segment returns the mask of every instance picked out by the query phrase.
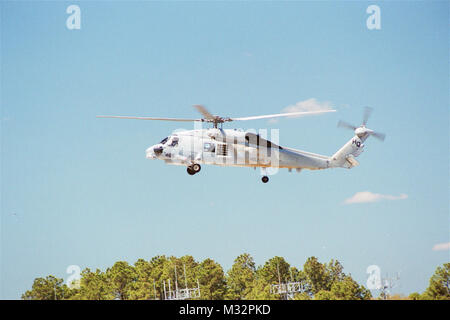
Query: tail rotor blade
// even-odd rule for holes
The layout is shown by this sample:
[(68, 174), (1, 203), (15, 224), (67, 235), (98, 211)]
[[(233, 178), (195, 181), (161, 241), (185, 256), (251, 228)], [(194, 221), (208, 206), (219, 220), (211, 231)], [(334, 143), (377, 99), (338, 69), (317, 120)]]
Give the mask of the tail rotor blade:
[(371, 135), (380, 140), (383, 141), (385, 140), (385, 136), (387, 136), (383, 133), (375, 132), (371, 134)]
[(365, 126), (371, 114), (373, 109), (370, 107), (365, 107), (363, 118), (363, 123), (361, 123)]
[(356, 130), (357, 127), (354, 126), (346, 122), (340, 120), (338, 123), (338, 127), (349, 128), (347, 129), (352, 129), (353, 131)]
[[(361, 137), (364, 136), (370, 135), (382, 141), (386, 140), (385, 139), (385, 135), (384, 133), (376, 132), (366, 127), (367, 122), (373, 110), (371, 107), (365, 107), (363, 117), (363, 122), (361, 126), (357, 127), (343, 121), (339, 121), (338, 123), (338, 127), (342, 127), (354, 130), (357, 135)], [(356, 130), (359, 129), (357, 133)]]

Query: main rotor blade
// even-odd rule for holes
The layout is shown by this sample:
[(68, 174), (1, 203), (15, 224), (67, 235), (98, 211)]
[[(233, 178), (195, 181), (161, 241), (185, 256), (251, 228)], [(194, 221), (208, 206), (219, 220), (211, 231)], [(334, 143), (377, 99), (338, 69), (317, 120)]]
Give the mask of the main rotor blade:
[(337, 126), (340, 127), (348, 128), (354, 130), (356, 130), (357, 127), (350, 124), (346, 122), (339, 120), (341, 121), (339, 121)]
[(387, 136), (383, 133), (375, 132), (374, 131), (371, 135), (380, 140), (383, 141), (385, 140), (385, 136)]
[(129, 119), (147, 120), (151, 120), (170, 121), (187, 122), (198, 121), (202, 121), (202, 119), (193, 119), (173, 118), (163, 118), (145, 117), (125, 116), (106, 116), (100, 115), (95, 117), (100, 118), (110, 118)]
[(248, 117), (230, 118), (229, 117), (228, 121), (244, 121), (249, 120), (264, 119), (268, 118), (285, 117), (289, 117), (307, 115), (322, 114), (320, 113), (336, 112), (336, 110), (326, 110), (324, 111), (318, 111), (298, 112), (284, 113), (268, 115), (252, 116)]
[(215, 118), (204, 106), (200, 105), (194, 105), (194, 109), (195, 107), (199, 113), (200, 112), (203, 115), (205, 119), (210, 120), (214, 120)]
[(361, 123), (365, 126), (373, 110), (373, 108), (369, 107), (365, 107), (364, 112), (363, 119), (363, 123)]

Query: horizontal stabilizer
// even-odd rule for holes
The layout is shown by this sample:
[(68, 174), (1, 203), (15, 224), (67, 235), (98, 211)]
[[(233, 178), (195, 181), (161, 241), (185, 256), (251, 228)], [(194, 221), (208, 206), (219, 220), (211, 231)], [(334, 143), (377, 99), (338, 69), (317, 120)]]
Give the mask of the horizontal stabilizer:
[(359, 163), (352, 154), (351, 154), (346, 157), (346, 159), (347, 161), (350, 166), (349, 168), (351, 168), (359, 165)]

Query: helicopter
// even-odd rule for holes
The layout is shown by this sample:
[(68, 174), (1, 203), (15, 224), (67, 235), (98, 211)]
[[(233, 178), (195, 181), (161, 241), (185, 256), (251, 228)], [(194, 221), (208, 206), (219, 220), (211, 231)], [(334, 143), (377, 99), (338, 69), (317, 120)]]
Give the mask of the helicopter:
[(355, 126), (343, 121), (338, 121), (338, 127), (343, 127), (354, 131), (354, 136), (335, 153), (331, 156), (322, 155), (283, 146), (266, 139), (263, 135), (250, 130), (244, 131), (240, 129), (223, 129), (223, 124), (227, 122), (302, 116), (333, 112), (337, 110), (304, 111), (234, 118), (212, 115), (203, 105), (194, 105), (194, 108), (204, 117), (195, 119), (179, 118), (168, 118), (125, 116), (117, 116), (99, 115), (98, 118), (111, 118), (184, 122), (207, 123), (212, 124), (212, 128), (177, 131), (166, 137), (156, 144), (146, 149), (145, 153), (147, 159), (163, 160), (166, 164), (186, 166), (188, 175), (194, 175), (199, 173), (203, 164), (211, 165), (261, 168), (262, 182), (266, 183), (270, 180), (266, 172), (271, 168), (286, 168), (291, 172), (293, 168), (298, 172), (304, 169), (315, 170), (321, 170), (331, 168), (345, 168), (350, 169), (360, 164), (356, 159), (363, 151), (366, 140), (370, 135), (384, 142), (385, 134), (374, 131), (365, 126), (373, 108), (366, 107), (363, 116), (363, 123), (359, 126)]

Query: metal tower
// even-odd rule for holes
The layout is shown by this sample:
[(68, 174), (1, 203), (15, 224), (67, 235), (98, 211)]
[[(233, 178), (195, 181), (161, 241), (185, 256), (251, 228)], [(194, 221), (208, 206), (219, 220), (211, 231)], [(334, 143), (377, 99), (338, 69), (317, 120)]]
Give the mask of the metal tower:
[(163, 281), (164, 295), (164, 300), (183, 300), (196, 298), (200, 298), (201, 294), (198, 278), (197, 280), (197, 288), (188, 288), (187, 286), (186, 269), (184, 264), (184, 268), (185, 288), (180, 290), (178, 287), (178, 281), (177, 277), (176, 264), (174, 268), (175, 274), (175, 290), (172, 290), (171, 287), (170, 279), (168, 279), (168, 290), (166, 290), (166, 283), (167, 282)]
[(284, 300), (292, 300), (294, 297), (295, 293), (301, 293), (306, 291), (306, 289), (303, 283), (301, 282), (294, 282), (293, 279), (292, 272), (290, 269), (291, 280), (290, 282), (282, 283), (281, 284), (281, 280), (278, 263), (277, 262), (277, 266), (278, 280), (279, 280), (278, 284), (272, 284), (270, 287), (270, 293), (273, 294), (278, 294), (282, 296)]

